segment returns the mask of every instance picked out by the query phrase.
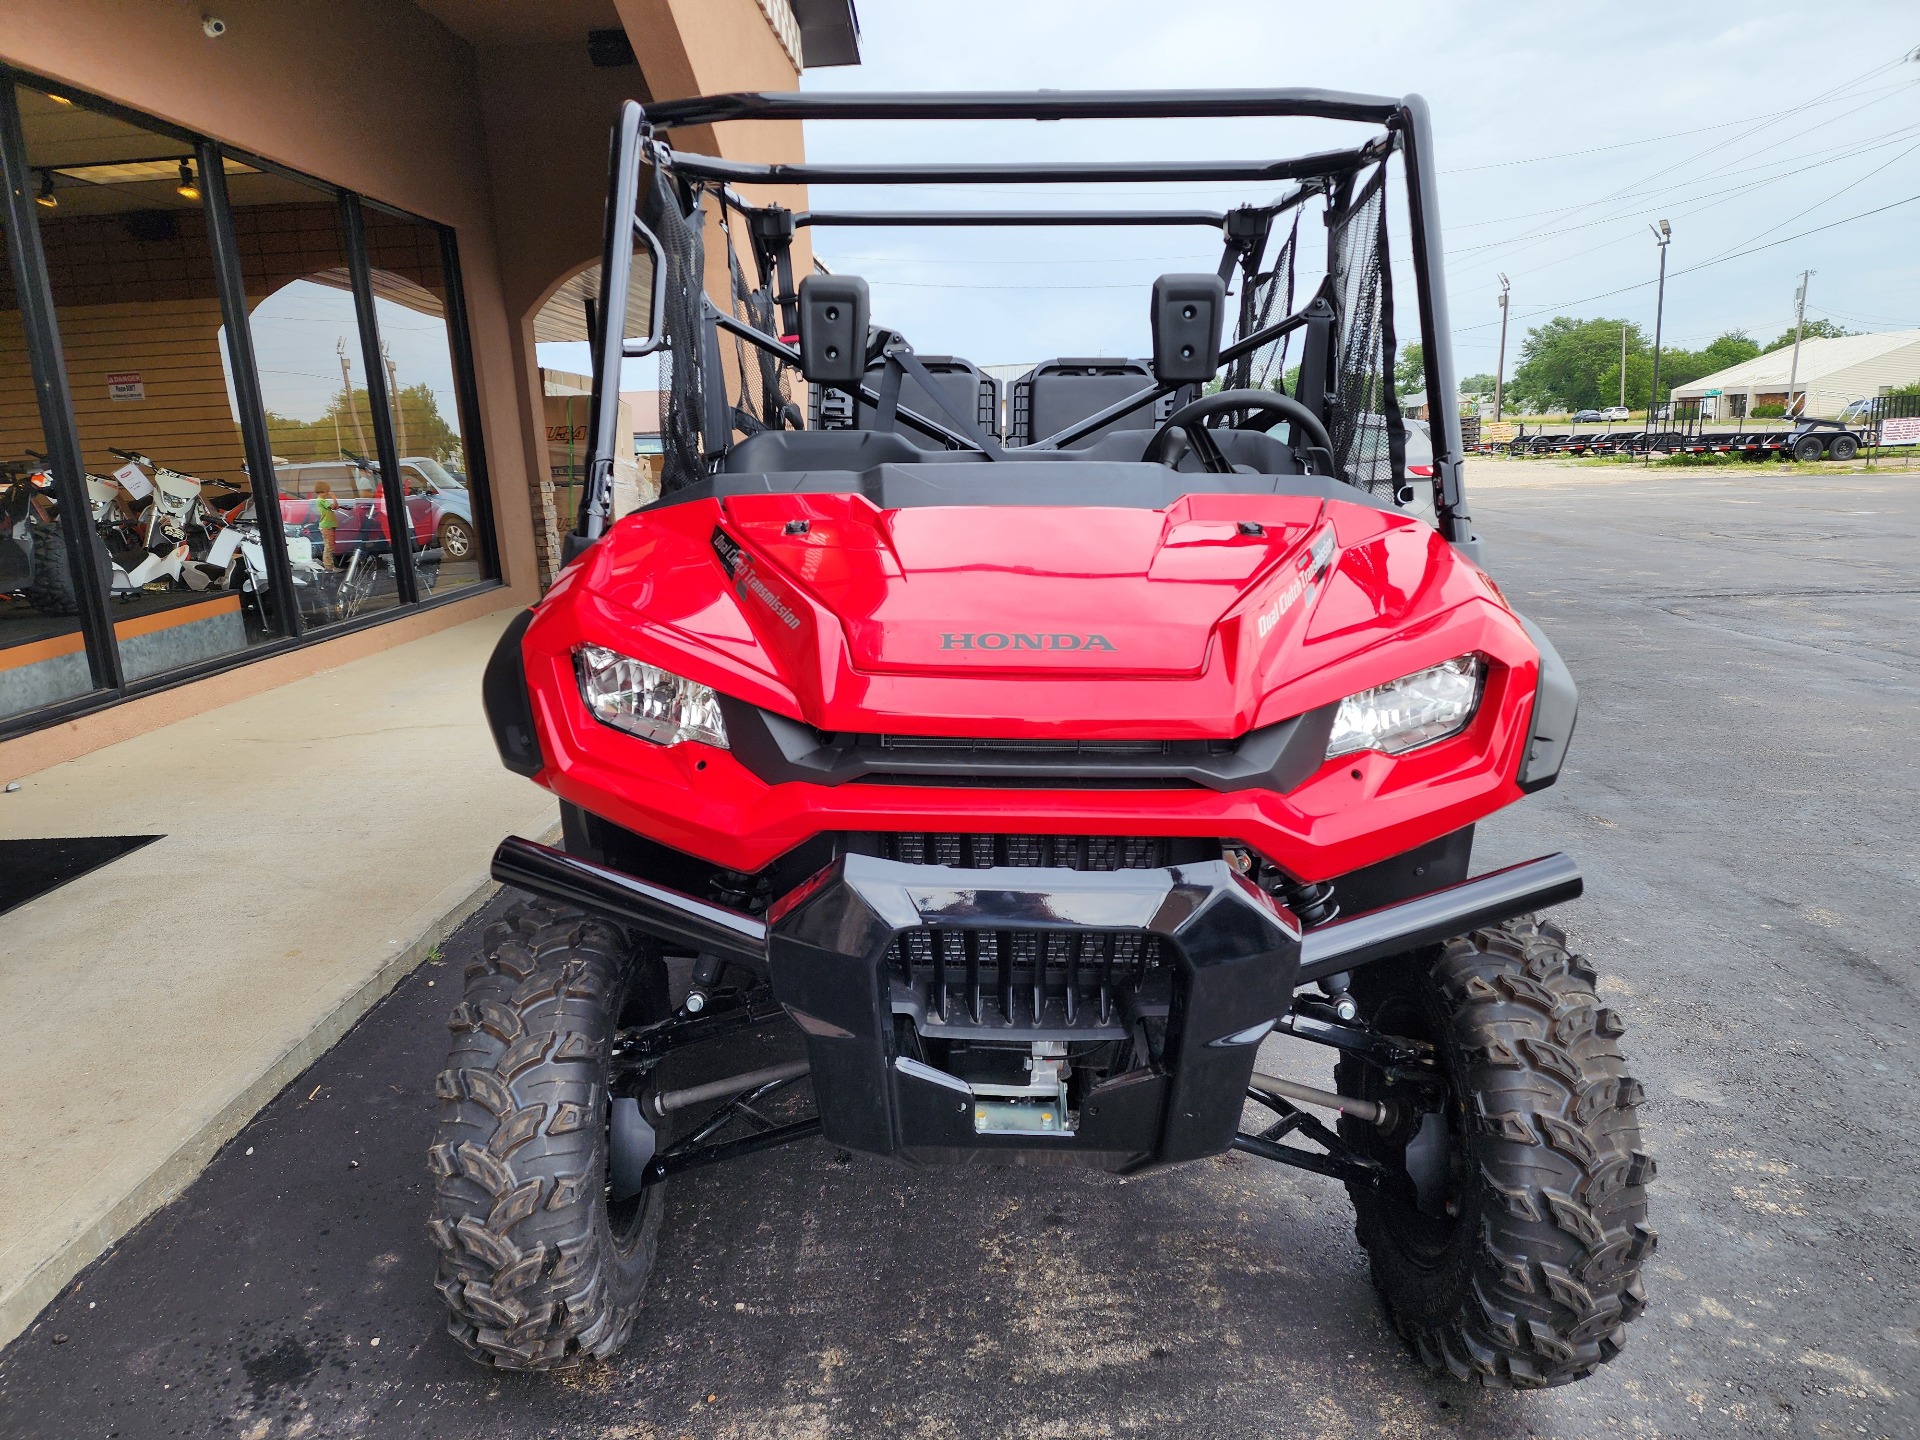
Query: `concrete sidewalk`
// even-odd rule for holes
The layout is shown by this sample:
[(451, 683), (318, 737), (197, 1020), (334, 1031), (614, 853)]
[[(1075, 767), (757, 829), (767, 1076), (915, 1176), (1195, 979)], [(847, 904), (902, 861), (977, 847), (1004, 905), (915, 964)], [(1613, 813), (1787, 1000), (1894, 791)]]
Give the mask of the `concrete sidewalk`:
[(506, 832), (539, 837), (558, 824), (552, 797), (500, 767), (480, 710), (479, 679), (486, 656), (512, 611), (500, 612), (163, 728), (25, 778), (18, 792), (0, 795), (0, 839), (159, 833), (166, 837), (0, 918), (0, 1013), (8, 1017), (8, 1043), (0, 1049), (0, 1097), (8, 1140), (0, 1180), (0, 1345), (17, 1335), (77, 1271), (180, 1191), (257, 1110), (335, 1040), (487, 895), (490, 850)]

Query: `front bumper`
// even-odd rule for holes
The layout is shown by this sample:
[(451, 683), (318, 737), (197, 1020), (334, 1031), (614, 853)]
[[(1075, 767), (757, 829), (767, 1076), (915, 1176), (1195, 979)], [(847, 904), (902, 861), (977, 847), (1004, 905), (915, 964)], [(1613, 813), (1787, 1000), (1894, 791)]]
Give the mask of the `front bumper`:
[[(772, 906), (765, 921), (566, 853), (511, 837), (496, 851), (495, 879), (629, 926), (677, 949), (715, 953), (769, 975), (773, 993), (804, 1032), (824, 1136), (848, 1148), (922, 1163), (1044, 1157), (1120, 1171), (1217, 1154), (1232, 1144), (1260, 1040), (1289, 1008), (1294, 986), (1579, 896), (1580, 872), (1565, 855), (1545, 856), (1302, 933), (1293, 917), (1221, 860), (1109, 873), (1008, 866), (968, 870), (845, 854)], [(1033, 1072), (1105, 1045), (1122, 1054), (1046, 1105), (1041, 1087), (987, 1083), (954, 1057), (977, 1051), (1005, 1058), (1027, 1052)]]
[[(772, 919), (767, 950), (774, 993), (805, 1032), (824, 1136), (848, 1148), (923, 1162), (958, 1161), (1034, 1149), (1120, 1171), (1221, 1153), (1232, 1144), (1259, 1041), (1288, 1005), (1300, 957), (1299, 932), (1292, 919), (1222, 862), (1104, 873), (1009, 868), (963, 871), (848, 855), (810, 882)], [(1133, 1043), (1149, 1062), (1114, 1073), (1081, 1094), (1041, 1132), (997, 1133), (1016, 1112), (959, 1076), (912, 1054), (928, 1040), (1014, 1046), (1038, 1041), (1064, 1045), (1113, 1039)], [(915, 947), (954, 955), (931, 976), (910, 961)]]

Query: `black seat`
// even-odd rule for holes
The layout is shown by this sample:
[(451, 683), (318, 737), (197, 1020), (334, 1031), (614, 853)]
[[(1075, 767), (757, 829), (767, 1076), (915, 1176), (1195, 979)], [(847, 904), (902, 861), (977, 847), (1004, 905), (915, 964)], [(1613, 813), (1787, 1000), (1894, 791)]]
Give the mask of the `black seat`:
[[(1150, 363), (1142, 359), (1062, 358), (1044, 361), (1011, 383), (1008, 442), (1017, 445), (1031, 445), (1154, 384)], [(1080, 449), (1113, 432), (1151, 430), (1189, 395), (1179, 392), (1142, 406), (1072, 443)]]
[[(929, 355), (916, 357), (937, 382), (946, 404), (971, 419), (981, 432), (996, 437), (1000, 435), (1000, 399), (998, 383), (970, 361), (958, 357)], [(869, 429), (876, 419), (874, 407), (842, 391), (815, 385), (810, 389), (810, 427), (817, 429)], [(951, 427), (949, 413), (933, 400), (918, 379), (907, 374), (902, 380), (898, 401), (899, 406)], [(896, 428), (913, 443), (926, 449), (944, 449), (942, 443), (903, 424)], [(878, 394), (885, 371), (883, 360), (868, 365), (865, 384)]]
[[(728, 474), (789, 473), (815, 471), (864, 471), (882, 463), (983, 463), (988, 457), (972, 450), (934, 451), (922, 448), (901, 434), (855, 430), (765, 431), (740, 442), (727, 455), (721, 469)], [(1254, 474), (1298, 475), (1302, 471), (1287, 444), (1264, 432), (1222, 429), (1210, 432), (1228, 460)], [(1030, 461), (1061, 460), (1139, 461), (1152, 433), (1148, 428), (1112, 431), (1095, 437), (1083, 446), (1056, 450), (1012, 452), (1011, 459)], [(1189, 455), (1176, 468), (1184, 473), (1200, 469), (1197, 459)]]
[[(884, 463), (911, 463), (933, 458), (903, 434), (849, 429), (818, 429), (802, 431), (766, 431), (745, 439), (730, 450), (723, 463), (723, 472), (734, 474), (774, 473), (827, 470), (860, 472)], [(984, 456), (972, 451), (942, 452), (938, 458), (949, 461), (984, 460)]]

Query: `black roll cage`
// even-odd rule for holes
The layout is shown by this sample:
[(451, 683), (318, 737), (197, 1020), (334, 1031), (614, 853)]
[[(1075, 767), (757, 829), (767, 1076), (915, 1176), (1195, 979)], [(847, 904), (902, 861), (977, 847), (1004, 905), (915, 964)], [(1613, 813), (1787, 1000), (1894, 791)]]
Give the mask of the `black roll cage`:
[[(783, 331), (797, 330), (796, 295), (787, 249), (799, 225), (916, 227), (1107, 226), (1215, 226), (1224, 234), (1223, 279), (1250, 253), (1257, 258), (1274, 217), (1398, 150), (1406, 169), (1408, 214), (1427, 394), (1444, 397), (1456, 394), (1429, 111), (1422, 96), (1384, 97), (1304, 88), (1211, 90), (859, 93), (748, 92), (642, 104), (625, 101), (613, 130), (599, 301), (592, 314), (593, 375), (587, 481), (568, 552), (575, 555), (602, 534), (610, 518), (621, 362), (657, 350), (660, 336), (639, 343), (624, 339), (635, 243), (647, 244), (655, 264), (653, 329), (661, 328), (660, 246), (640, 217), (641, 172), (650, 164), (680, 179), (720, 187), (724, 204), (746, 216), (755, 258), (774, 292)], [(737, 120), (1034, 120), (1311, 117), (1379, 125), (1382, 130), (1357, 147), (1286, 160), (845, 164), (741, 162), (672, 150), (661, 137), (665, 131)], [(1299, 179), (1292, 193), (1269, 205), (1207, 210), (798, 211), (749, 204), (728, 188), (733, 185), (1152, 182)], [(1474, 545), (1463, 486), (1464, 451), (1457, 405), (1430, 407), (1435, 517), (1440, 534), (1457, 545)], [(1157, 383), (1035, 445), (1056, 449), (1179, 388)], [(796, 348), (708, 303), (703, 309), (714, 327), (797, 366)], [(1222, 365), (1308, 322), (1311, 305), (1222, 349)], [(900, 406), (898, 420), (955, 448), (979, 448), (973, 436)], [(879, 395), (863, 384), (860, 399), (878, 406)]]

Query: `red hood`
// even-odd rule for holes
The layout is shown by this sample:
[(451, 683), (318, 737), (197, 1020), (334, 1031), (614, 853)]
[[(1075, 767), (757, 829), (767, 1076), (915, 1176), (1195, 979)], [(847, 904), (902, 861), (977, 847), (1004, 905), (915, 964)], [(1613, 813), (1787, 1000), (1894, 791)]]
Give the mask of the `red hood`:
[[(765, 495), (681, 504), (629, 517), (560, 583), (585, 585), (583, 620), (610, 644), (828, 730), (1004, 735), (1057, 733), (1096, 720), (1106, 733), (1229, 737), (1477, 647), (1447, 615), (1476, 600), (1472, 628), (1512, 621), (1485, 578), (1424, 524), (1357, 505), (1308, 497), (1194, 495), (1162, 511), (1117, 508), (931, 507), (882, 512), (861, 495)], [(1386, 640), (1400, 641), (1383, 675), (1365, 653)]]
[(1298, 502), (1284, 520), (1241, 526), (1219, 496), (1181, 502), (1168, 512), (1093, 508), (922, 508), (880, 512), (862, 497), (836, 497), (814, 509), (805, 534), (788, 534), (793, 502), (780, 496), (728, 501), (726, 518), (733, 533), (839, 619), (856, 670), (921, 674), (1032, 673), (1198, 675), (1221, 619), (1249, 586), (1298, 548), (1322, 508), (1317, 501)]

